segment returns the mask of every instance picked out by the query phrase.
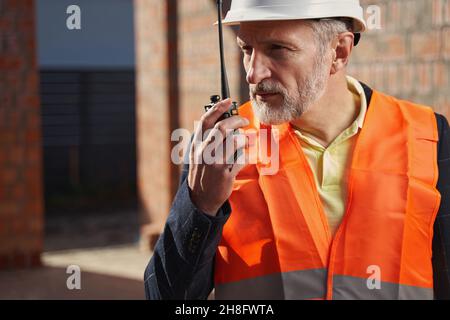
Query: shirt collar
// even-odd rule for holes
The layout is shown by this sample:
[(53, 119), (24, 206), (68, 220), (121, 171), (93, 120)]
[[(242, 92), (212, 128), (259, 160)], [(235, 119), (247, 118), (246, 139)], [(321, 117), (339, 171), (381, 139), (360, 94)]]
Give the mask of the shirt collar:
[(367, 102), (363, 87), (362, 86), (357, 80), (350, 76), (346, 76), (348, 89), (355, 95), (359, 96), (360, 104), (360, 111), (355, 121), (358, 125), (359, 128), (362, 128), (367, 110)]

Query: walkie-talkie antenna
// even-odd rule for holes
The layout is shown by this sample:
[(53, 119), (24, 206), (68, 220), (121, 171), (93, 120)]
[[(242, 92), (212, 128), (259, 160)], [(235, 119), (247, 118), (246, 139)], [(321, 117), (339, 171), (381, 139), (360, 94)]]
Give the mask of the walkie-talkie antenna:
[(222, 99), (226, 99), (230, 97), (230, 94), (228, 82), (226, 70), (224, 58), (223, 38), (222, 23), (222, 0), (217, 0), (218, 25), (219, 37), (220, 62), (221, 68), (221, 89)]

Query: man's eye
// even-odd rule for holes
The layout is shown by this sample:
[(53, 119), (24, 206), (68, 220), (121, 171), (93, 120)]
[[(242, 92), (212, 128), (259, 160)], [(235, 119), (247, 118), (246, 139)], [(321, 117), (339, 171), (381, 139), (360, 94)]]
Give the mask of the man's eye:
[(278, 50), (287, 49), (287, 48), (280, 45), (273, 44), (272, 46), (271, 44), (271, 49), (274, 50)]

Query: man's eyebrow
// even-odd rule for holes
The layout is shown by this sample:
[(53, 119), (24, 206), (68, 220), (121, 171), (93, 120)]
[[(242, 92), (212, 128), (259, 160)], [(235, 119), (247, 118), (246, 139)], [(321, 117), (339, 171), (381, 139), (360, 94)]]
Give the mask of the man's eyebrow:
[[(295, 44), (289, 41), (279, 39), (275, 38), (268, 38), (270, 39), (265, 39), (261, 41), (257, 41), (261, 44), (267, 45), (268, 44), (277, 44), (282, 45), (288, 47), (297, 47)], [(237, 44), (241, 47), (247, 46), (246, 42), (238, 38), (237, 39)]]
[(290, 41), (283, 40), (274, 38), (272, 39), (266, 39), (260, 42), (260, 43), (265, 44), (277, 44), (289, 47), (295, 47), (296, 45)]

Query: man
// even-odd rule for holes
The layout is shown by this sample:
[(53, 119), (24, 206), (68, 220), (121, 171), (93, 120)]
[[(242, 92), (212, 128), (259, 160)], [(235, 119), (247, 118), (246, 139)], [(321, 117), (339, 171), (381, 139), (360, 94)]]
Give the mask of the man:
[[(190, 156), (190, 165), (184, 168), (181, 183), (165, 227), (145, 274), (146, 296), (151, 299), (206, 299), (214, 287), (217, 299), (426, 299), (450, 297), (449, 263), (450, 249), (449, 175), (450, 155), (448, 122), (442, 115), (434, 114), (431, 108), (396, 99), (373, 90), (345, 74), (354, 44), (366, 27), (358, 0), (330, 1), (316, 0), (302, 1), (234, 0), (223, 23), (240, 25), (237, 41), (242, 51), (251, 101), (240, 107), (238, 116), (218, 121), (231, 104), (229, 100), (219, 102), (203, 116), (194, 136)], [(264, 128), (270, 137), (277, 131), (279, 151), (279, 170), (273, 175), (261, 175), (264, 164), (199, 164), (193, 160), (211, 144), (215, 132), (224, 133), (223, 146), (236, 135), (226, 135), (227, 130), (251, 128), (263, 135)], [(249, 146), (236, 141), (234, 151)], [(201, 132), (212, 128), (211, 133), (203, 140)]]

